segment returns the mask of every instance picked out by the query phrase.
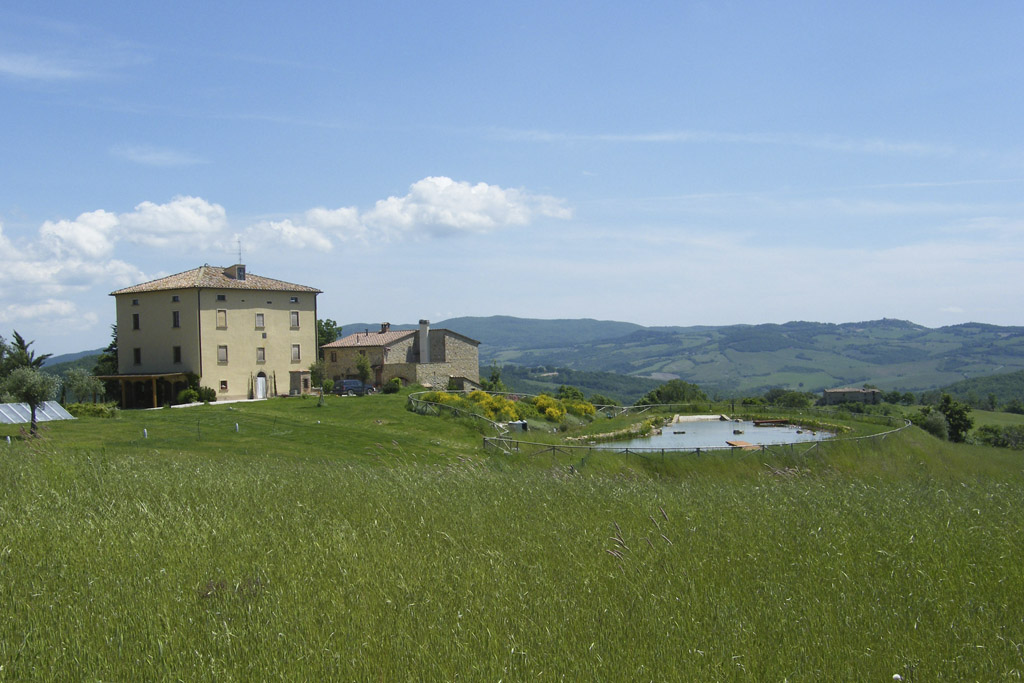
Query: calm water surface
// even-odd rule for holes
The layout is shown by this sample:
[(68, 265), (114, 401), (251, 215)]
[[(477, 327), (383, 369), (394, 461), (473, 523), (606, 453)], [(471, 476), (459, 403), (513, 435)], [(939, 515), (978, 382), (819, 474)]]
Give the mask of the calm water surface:
[[(756, 445), (768, 445), (800, 442), (821, 441), (832, 437), (833, 433), (821, 431), (815, 432), (789, 425), (782, 427), (755, 427), (753, 422), (716, 421), (679, 422), (665, 426), (661, 435), (600, 444), (599, 447), (616, 448), (684, 449), (727, 447), (727, 441), (743, 441)], [(734, 434), (734, 430), (742, 430), (742, 434)]]

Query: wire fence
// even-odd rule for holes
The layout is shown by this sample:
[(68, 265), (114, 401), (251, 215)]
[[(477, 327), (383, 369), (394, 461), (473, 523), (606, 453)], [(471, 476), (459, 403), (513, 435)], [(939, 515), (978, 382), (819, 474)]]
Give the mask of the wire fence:
[[(506, 424), (500, 423), (461, 407), (423, 400), (421, 396), (428, 392), (417, 392), (409, 396), (409, 408), (415, 412), (433, 415), (447, 414), (481, 421), (495, 430), (495, 436), (484, 436), (483, 449), (527, 456), (560, 455), (585, 459), (595, 455), (620, 455), (664, 459), (670, 456), (697, 456), (721, 453), (783, 453), (810, 452), (826, 441), (831, 443), (870, 440), (882, 440), (910, 426), (911, 422), (903, 417), (862, 413), (852, 413), (843, 409), (808, 408), (798, 411), (800, 418), (850, 419), (865, 423), (886, 426), (890, 429), (870, 434), (846, 437), (833, 437), (820, 441), (799, 441), (790, 443), (687, 447), (618, 447), (611, 443), (578, 445), (545, 443), (512, 438)], [(768, 415), (784, 415), (791, 420), (793, 411), (765, 405), (737, 405), (733, 402), (721, 403), (698, 402), (681, 404), (661, 404), (638, 406), (594, 406), (597, 410), (608, 417), (653, 412), (690, 412), (694, 414), (721, 414), (724, 418), (726, 411), (752, 418)], [(513, 400), (531, 397), (529, 394), (507, 392), (497, 394)]]

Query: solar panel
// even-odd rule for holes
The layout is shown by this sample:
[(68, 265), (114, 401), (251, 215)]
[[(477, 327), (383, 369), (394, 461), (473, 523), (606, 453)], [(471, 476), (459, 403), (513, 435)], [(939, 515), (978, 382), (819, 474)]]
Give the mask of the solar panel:
[[(27, 403), (5, 403), (0, 405), (0, 424), (21, 424), (31, 422), (31, 410)], [(72, 419), (76, 419), (69, 413), (56, 401), (48, 401), (37, 407), (36, 418), (37, 422), (42, 422)]]

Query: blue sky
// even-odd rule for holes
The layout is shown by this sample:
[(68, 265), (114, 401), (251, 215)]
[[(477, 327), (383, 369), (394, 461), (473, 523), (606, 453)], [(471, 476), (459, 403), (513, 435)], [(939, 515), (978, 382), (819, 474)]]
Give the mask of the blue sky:
[(616, 319), (654, 326), (902, 318), (932, 327), (969, 321), (1021, 326), (1024, 283), (1024, 5), (1018, 2), (958, 3), (448, 3), (84, 3), (14, 1), (0, 9), (0, 335), (18, 330), (42, 352), (63, 353), (106, 345), (115, 310), (110, 290), (206, 264), (231, 265), (240, 242), (249, 272), (319, 287), (319, 315), (343, 322), (406, 322), (466, 315)]

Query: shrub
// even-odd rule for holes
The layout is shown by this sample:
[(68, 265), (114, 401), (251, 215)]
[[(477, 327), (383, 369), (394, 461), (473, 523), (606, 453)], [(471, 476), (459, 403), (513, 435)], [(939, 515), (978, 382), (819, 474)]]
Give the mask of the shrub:
[(395, 377), (383, 385), (381, 389), (382, 393), (386, 394), (390, 394), (397, 393), (401, 388), (402, 384), (400, 378)]
[(531, 401), (527, 400), (522, 400), (515, 402), (516, 410), (521, 419), (540, 418), (540, 413)]
[(991, 446), (1018, 449), (1024, 449), (1024, 426), (1018, 425), (1004, 426), (984, 425), (975, 430), (975, 440), (979, 443)]
[(585, 418), (593, 418), (596, 414), (596, 409), (593, 404), (584, 400), (567, 400), (563, 402), (566, 412), (575, 416)]
[(199, 402), (199, 394), (197, 390), (192, 388), (188, 388), (179, 392), (177, 398), (177, 404), (184, 404)]
[(510, 400), (502, 396), (492, 395), (482, 391), (474, 391), (469, 395), (469, 399), (477, 405), (478, 412), (489, 419), (495, 421), (505, 421), (518, 419), (519, 415), (516, 409), (516, 405)]
[(939, 412), (928, 410), (923, 410), (910, 416), (912, 423), (928, 432), (934, 436), (944, 440), (948, 440), (948, 429), (945, 417)]
[(327, 394), (332, 392), (334, 385), (334, 381), (328, 378), (323, 380), (322, 385), (323, 393)]
[(560, 421), (565, 415), (565, 408), (559, 400), (547, 394), (540, 394), (534, 399), (533, 404), (539, 414), (543, 416), (547, 420), (555, 422)]
[(216, 402), (217, 400), (217, 395), (215, 390), (210, 387), (200, 387), (198, 391), (198, 400), (205, 403)]
[(65, 406), (66, 410), (76, 418), (82, 417), (113, 418), (117, 416), (118, 410), (115, 403), (73, 403)]

